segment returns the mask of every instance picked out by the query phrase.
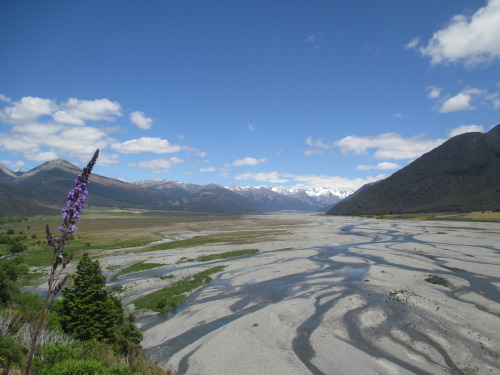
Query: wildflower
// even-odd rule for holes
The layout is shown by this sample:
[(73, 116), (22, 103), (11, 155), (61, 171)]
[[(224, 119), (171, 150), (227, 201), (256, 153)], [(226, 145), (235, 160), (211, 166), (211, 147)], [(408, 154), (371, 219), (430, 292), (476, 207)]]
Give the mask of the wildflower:
[[(28, 355), (27, 364), (25, 374), (30, 375), (33, 357), (37, 347), (38, 341), (38, 336), (41, 332), (47, 311), (56, 296), (60, 291), (67, 280), (67, 276), (59, 280), (63, 269), (68, 265), (72, 257), (64, 259), (63, 250), (68, 242), (68, 237), (77, 230), (76, 222), (80, 219), (80, 215), (83, 210), (88, 194), (86, 186), (89, 182), (90, 175), (99, 155), (99, 150), (96, 150), (92, 158), (81, 174), (75, 181), (75, 187), (69, 191), (66, 204), (61, 213), (63, 222), (59, 229), (61, 236), (54, 238), (48, 224), (46, 227), (46, 237), (48, 245), (54, 249), (52, 261), (52, 269), (49, 276), (48, 283), (48, 290), (31, 339), (31, 343)], [(61, 269), (57, 271), (58, 265), (61, 265)]]
[(61, 236), (53, 239), (51, 234), (49, 234), (50, 230), (47, 225), (47, 240), (49, 245), (54, 248), (57, 264), (61, 263), (63, 260), (62, 250), (67, 244), (67, 240), (68, 236), (77, 231), (76, 221), (80, 219), (80, 215), (83, 210), (88, 194), (86, 186), (89, 182), (89, 178), (92, 170), (97, 160), (99, 153), (97, 149), (92, 158), (82, 172), (80, 176), (74, 181), (76, 186), (69, 191), (67, 201), (61, 213), (63, 221), (62, 225), (58, 228), (61, 233)]

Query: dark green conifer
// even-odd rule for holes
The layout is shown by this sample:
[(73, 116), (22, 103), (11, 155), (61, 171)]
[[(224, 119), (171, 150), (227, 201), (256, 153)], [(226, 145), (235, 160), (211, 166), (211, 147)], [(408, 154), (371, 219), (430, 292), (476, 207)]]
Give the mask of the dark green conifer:
[(86, 252), (78, 264), (76, 273), (73, 277), (73, 287), (64, 289), (63, 291), (61, 324), (65, 332), (80, 340), (88, 340), (94, 338), (100, 341), (114, 342), (114, 329), (124, 321), (124, 313), (120, 302), (118, 303), (111, 295), (110, 291), (105, 288), (105, 278), (102, 273), (99, 262), (91, 260)]

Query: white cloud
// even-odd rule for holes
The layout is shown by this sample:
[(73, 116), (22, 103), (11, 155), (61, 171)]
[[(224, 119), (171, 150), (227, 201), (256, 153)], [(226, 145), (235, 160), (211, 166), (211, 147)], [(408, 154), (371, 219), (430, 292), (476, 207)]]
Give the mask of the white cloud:
[(267, 162), (267, 159), (265, 158), (258, 159), (250, 157), (244, 157), (246, 158), (235, 160), (232, 164), (232, 166), (254, 166), (263, 163)]
[(387, 175), (383, 174), (375, 176), (370, 176), (364, 179), (358, 178), (351, 179), (339, 176), (319, 175), (302, 175), (284, 174), (283, 176), (287, 177), (299, 182), (295, 187), (303, 188), (318, 187), (323, 187), (341, 190), (356, 190), (366, 184), (380, 180), (387, 177)]
[(306, 156), (316, 155), (320, 155), (324, 154), (324, 151), (320, 149), (317, 149), (313, 150), (303, 150), (300, 152)]
[(256, 173), (248, 172), (235, 176), (236, 181), (237, 180), (249, 180), (262, 181), (270, 183), (284, 183), (288, 182), (288, 180), (282, 177), (281, 177), (279, 173), (274, 171), (275, 172), (262, 172)]
[(306, 138), (305, 142), (308, 146), (326, 149), (331, 149), (332, 147), (332, 145), (326, 144), (321, 140), (323, 139), (314, 140), (313, 137), (310, 136)]
[(302, 188), (310, 188), (314, 187), (329, 188), (341, 190), (356, 190), (368, 183), (375, 182), (388, 176), (383, 174), (376, 176), (363, 179), (359, 178), (351, 179), (337, 176), (319, 175), (303, 175), (275, 172), (246, 173), (236, 176), (235, 179), (240, 180), (253, 180), (268, 183), (286, 183), (291, 180), (297, 182), (293, 187)]
[(169, 171), (175, 165), (179, 164), (183, 162), (183, 160), (176, 157), (172, 157), (168, 159), (161, 158), (153, 160), (145, 161), (137, 163), (132, 163), (128, 164), (129, 166), (138, 167), (143, 169), (147, 169), (154, 173), (164, 173)]
[(307, 156), (316, 155), (320, 155), (324, 154), (324, 150), (332, 149), (333, 145), (324, 143), (322, 139), (314, 140), (315, 139), (311, 136), (310, 136), (305, 139), (305, 144), (312, 148), (313, 149), (305, 150), (301, 151), (301, 153)]
[(435, 86), (428, 86), (426, 89), (428, 93), (428, 97), (432, 99), (435, 99), (441, 96), (442, 89)]
[(454, 128), (447, 132), (448, 137), (451, 138), (458, 135), (469, 132), (484, 132), (484, 127), (481, 125), (461, 125), (461, 126)]
[(468, 94), (462, 92), (454, 96), (447, 99), (442, 105), (439, 110), (440, 113), (447, 113), (451, 112), (468, 110), (472, 110), (476, 108), (471, 104), (472, 96)]
[[(492, 62), (500, 57), (500, 0), (489, 0), (485, 7), (480, 8), (477, 12), (470, 17), (463, 15), (458, 15), (454, 16), (446, 27), (434, 33), (426, 46), (419, 47), (419, 51), (425, 56), (431, 57), (431, 64), (443, 64), (463, 61), (468, 66)], [(412, 41), (409, 45), (415, 48), (420, 44)]]
[(9, 103), (12, 102), (11, 98), (5, 95), (0, 93), (0, 101)]
[(465, 88), (454, 96), (445, 95), (441, 96), (441, 90), (433, 86), (429, 86), (427, 89), (429, 98), (433, 99), (437, 99), (437, 106), (434, 108), (441, 113), (446, 113), (469, 110), (475, 110), (478, 105), (486, 106), (489, 104), (495, 109), (500, 107), (499, 93), (489, 93), (487, 89), (471, 88)]
[(253, 124), (248, 124), (248, 129), (253, 132), (257, 131), (256, 130), (255, 126), (251, 125)]
[(445, 139), (424, 139), (420, 136), (416, 136), (409, 138), (403, 138), (400, 134), (391, 132), (382, 134), (375, 136), (348, 136), (335, 143), (344, 155), (353, 154), (361, 155), (366, 154), (369, 149), (377, 149), (373, 156), (377, 159), (410, 159), (418, 157), (443, 143)]
[[(70, 158), (76, 158), (83, 162), (87, 161), (97, 148), (101, 149), (100, 165), (111, 165), (119, 162), (119, 157), (117, 153), (106, 154), (105, 149), (110, 147), (117, 152), (130, 153), (150, 152), (159, 154), (174, 153), (183, 150), (198, 156), (203, 156), (207, 154), (191, 147), (175, 145), (164, 139), (158, 138), (143, 138), (127, 140), (123, 143), (110, 137), (110, 133), (123, 130), (120, 126), (108, 127), (94, 127), (86, 125), (86, 121), (114, 121), (121, 113), (121, 104), (106, 99), (82, 100), (73, 97), (58, 105), (54, 100), (28, 96), (14, 102), (2, 94), (0, 100), (7, 103), (0, 111), (0, 123), (12, 125), (10, 129), (0, 134), (0, 150), (20, 154), (27, 160), (44, 161), (59, 157)], [(138, 125), (145, 127), (151, 124), (152, 120), (144, 116), (142, 112), (135, 111), (130, 117)]]
[(46, 115), (51, 115), (57, 108), (57, 107), (53, 100), (34, 97), (23, 97), (20, 101), (14, 102), (9, 106), (5, 107), (0, 113), (0, 120), (9, 124), (22, 124), (28, 122), (32, 122), (36, 120), (41, 116)]
[(359, 165), (355, 168), (358, 170), (391, 170), (396, 169), (401, 167), (400, 165), (395, 163), (389, 162), (382, 162), (375, 165)]
[(213, 167), (206, 167), (204, 168), (200, 168), (199, 171), (202, 172), (213, 172), (217, 170)]
[(312, 35), (308, 36), (305, 40), (305, 42), (315, 49), (317, 49), (321, 47), (322, 43), (322, 36), (321, 34), (319, 35)]
[(27, 159), (39, 162), (44, 162), (56, 159), (58, 158), (58, 155), (53, 151), (48, 151), (44, 152), (40, 152), (31, 154), (28, 154)]
[(107, 166), (114, 165), (120, 162), (120, 158), (118, 154), (110, 154), (102, 152), (99, 153), (98, 165), (101, 166)]
[(181, 146), (177, 145), (170, 144), (168, 140), (159, 138), (141, 137), (142, 138), (129, 140), (122, 143), (116, 143), (111, 145), (111, 148), (118, 151), (122, 153), (132, 153), (151, 152), (160, 154), (163, 153), (174, 153), (179, 152), (182, 148)]
[(154, 119), (145, 117), (143, 112), (137, 111), (130, 113), (130, 121), (138, 127), (138, 128), (146, 130), (151, 129), (153, 121), (153, 120)]
[(416, 37), (413, 39), (408, 43), (407, 43), (405, 47), (408, 49), (413, 49), (417, 47), (420, 43), (420, 38), (418, 37)]
[(105, 98), (92, 100), (82, 100), (75, 98), (69, 98), (67, 102), (61, 104), (58, 111), (54, 113), (53, 117), (56, 122), (65, 124), (81, 126), (85, 124), (85, 121), (100, 121), (104, 120), (110, 122), (114, 121), (116, 116), (121, 116), (121, 107), (119, 103), (111, 101)]
[(7, 160), (0, 160), (0, 164), (2, 164), (9, 167), (9, 169), (18, 168), (20, 168), (26, 165), (27, 164), (23, 161), (11, 162), (13, 161)]
[(189, 155), (192, 156), (203, 157), (205, 157), (209, 154), (206, 152), (200, 151), (197, 149), (193, 147), (189, 146), (181, 146), (181, 149), (184, 151), (189, 152)]

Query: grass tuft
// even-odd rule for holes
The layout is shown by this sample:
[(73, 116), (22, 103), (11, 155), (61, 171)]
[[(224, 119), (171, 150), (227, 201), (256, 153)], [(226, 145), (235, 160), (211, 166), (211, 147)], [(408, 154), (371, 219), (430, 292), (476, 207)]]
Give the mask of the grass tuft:
[(439, 285), (444, 286), (451, 289), (455, 288), (455, 287), (450, 281), (445, 278), (441, 276), (435, 275), (427, 275), (429, 276), (425, 278), (425, 281), (430, 283)]

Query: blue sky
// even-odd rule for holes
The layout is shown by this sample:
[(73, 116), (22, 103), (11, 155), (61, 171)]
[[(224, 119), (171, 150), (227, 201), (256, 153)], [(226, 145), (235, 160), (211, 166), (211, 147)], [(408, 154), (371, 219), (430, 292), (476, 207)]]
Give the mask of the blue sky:
[(167, 1), (67, 1), (3, 0), (0, 5), (0, 162), (8, 168), (28, 170), (50, 159), (63, 158), (82, 167), (97, 147), (102, 151), (95, 173), (130, 181), (159, 178), (202, 184), (245, 185), (326, 186), (349, 190), (389, 175), (456, 134), (467, 131), (487, 131), (500, 121), (500, 0), (344, 1), (296, 0), (284, 1)]

